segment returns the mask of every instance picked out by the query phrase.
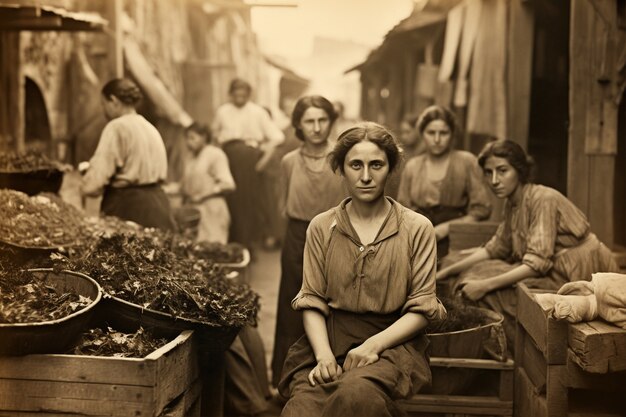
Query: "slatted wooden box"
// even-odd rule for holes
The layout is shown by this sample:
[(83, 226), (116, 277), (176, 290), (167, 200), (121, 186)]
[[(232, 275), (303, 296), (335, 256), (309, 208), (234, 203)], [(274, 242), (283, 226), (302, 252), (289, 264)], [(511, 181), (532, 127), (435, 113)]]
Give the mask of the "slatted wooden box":
[(517, 327), (515, 357), (516, 366), (515, 375), (515, 410), (517, 416), (552, 416), (556, 417), (573, 416), (611, 416), (626, 415), (626, 403), (623, 399), (626, 395), (626, 331), (601, 321), (573, 324), (558, 322), (549, 317), (549, 307), (540, 304), (533, 296), (534, 292), (522, 284), (518, 285)]
[(504, 362), (486, 359), (441, 358), (430, 357), (430, 367), (457, 368), (475, 369), (497, 374), (497, 384), (494, 395), (444, 395), (418, 394), (407, 400), (401, 402), (401, 406), (410, 417), (452, 416), (457, 417), (490, 416), (513, 416), (513, 376), (514, 362), (510, 359)]
[(37, 417), (65, 416), (71, 414), (90, 416), (125, 416), (146, 417), (192, 415), (199, 393), (197, 354), (192, 331), (184, 331), (171, 342), (143, 358), (121, 358), (52, 354), (15, 357), (0, 357), (0, 416)]

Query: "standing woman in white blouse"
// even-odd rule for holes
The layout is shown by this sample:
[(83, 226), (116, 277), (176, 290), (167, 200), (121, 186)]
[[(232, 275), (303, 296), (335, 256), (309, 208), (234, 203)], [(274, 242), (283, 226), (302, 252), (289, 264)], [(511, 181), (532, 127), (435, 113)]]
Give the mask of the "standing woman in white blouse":
[(168, 199), (160, 185), (167, 179), (167, 156), (163, 139), (155, 127), (136, 111), (136, 106), (142, 101), (142, 93), (135, 83), (127, 79), (113, 79), (102, 88), (102, 104), (105, 115), (109, 121), (102, 133), (96, 150), (89, 163), (81, 185), (82, 194), (86, 196), (103, 196), (101, 209), (104, 214), (132, 221), (147, 227), (155, 227), (164, 230), (176, 230)]
[(231, 215), (230, 240), (249, 246), (259, 239), (261, 217), (259, 207), (261, 184), (259, 172), (264, 170), (276, 147), (284, 141), (284, 134), (272, 121), (268, 113), (260, 106), (250, 101), (252, 86), (242, 79), (233, 79), (229, 87), (230, 102), (224, 104), (218, 108), (212, 127), (213, 135), (228, 157), (230, 168), (236, 184), (236, 190), (226, 197)]

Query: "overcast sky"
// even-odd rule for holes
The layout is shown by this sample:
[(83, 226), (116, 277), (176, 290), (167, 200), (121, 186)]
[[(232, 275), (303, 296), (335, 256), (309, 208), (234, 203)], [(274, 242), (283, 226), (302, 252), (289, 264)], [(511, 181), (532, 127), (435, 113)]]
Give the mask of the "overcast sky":
[(258, 35), (265, 52), (286, 56), (306, 56), (311, 53), (312, 41), (315, 36), (321, 36), (353, 41), (374, 47), (380, 43), (384, 35), (398, 22), (409, 15), (412, 9), (412, 0), (294, 0), (290, 2), (299, 4), (297, 8), (276, 8), (256, 7), (252, 9), (252, 21), (254, 30)]

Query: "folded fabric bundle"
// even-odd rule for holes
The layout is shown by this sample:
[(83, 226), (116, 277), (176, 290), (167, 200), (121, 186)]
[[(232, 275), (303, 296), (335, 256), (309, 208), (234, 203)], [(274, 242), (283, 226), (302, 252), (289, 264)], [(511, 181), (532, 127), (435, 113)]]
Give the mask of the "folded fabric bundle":
[(571, 323), (593, 320), (599, 317), (626, 330), (626, 275), (615, 273), (595, 273), (590, 281), (580, 281), (564, 284), (556, 294), (535, 294), (536, 299), (543, 305), (551, 305), (551, 316), (558, 320), (566, 320)]

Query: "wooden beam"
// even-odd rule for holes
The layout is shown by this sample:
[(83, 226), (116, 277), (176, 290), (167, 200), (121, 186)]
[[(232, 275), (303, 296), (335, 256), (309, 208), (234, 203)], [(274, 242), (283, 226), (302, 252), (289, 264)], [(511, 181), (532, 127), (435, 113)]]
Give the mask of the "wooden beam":
[(110, 68), (110, 78), (120, 78), (124, 76), (123, 49), (122, 15), (123, 11), (123, 0), (109, 0), (105, 2), (106, 12), (105, 18), (109, 21), (110, 36), (108, 36), (108, 50), (109, 55), (108, 60)]
[(590, 166), (589, 159), (585, 152), (586, 115), (588, 98), (589, 82), (591, 76), (590, 65), (588, 60), (590, 15), (593, 11), (586, 0), (572, 0), (571, 4), (570, 27), (570, 34), (569, 109), (568, 162), (567, 196), (572, 202), (585, 213), (589, 213), (589, 205), (590, 185), (589, 178)]
[(521, 145), (528, 150), (528, 139), (532, 78), (532, 74), (534, 39), (534, 12), (532, 4), (522, 2), (522, 0), (511, 0), (509, 10), (509, 32), (507, 53), (508, 57), (508, 63), (507, 67), (508, 75), (507, 114), (511, 115), (508, 120), (508, 137)]
[(514, 369), (514, 362), (510, 359), (504, 362), (486, 359), (453, 358), (441, 357), (430, 357), (430, 366), (434, 367), (455, 368), (481, 369), (494, 370), (510, 370)]
[(63, 25), (63, 18), (58, 16), (47, 16), (45, 17), (21, 18), (7, 20), (3, 19), (0, 19), (0, 30), (49, 30), (60, 29)]

